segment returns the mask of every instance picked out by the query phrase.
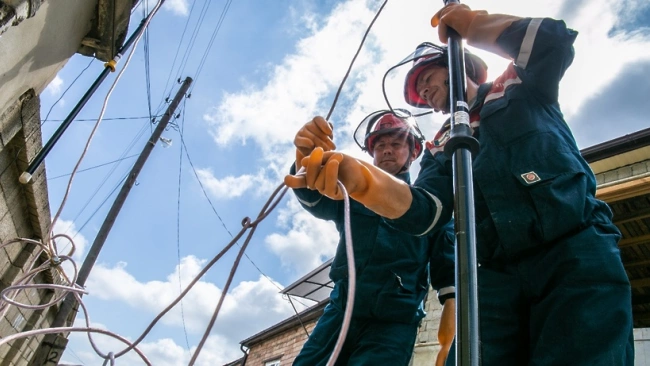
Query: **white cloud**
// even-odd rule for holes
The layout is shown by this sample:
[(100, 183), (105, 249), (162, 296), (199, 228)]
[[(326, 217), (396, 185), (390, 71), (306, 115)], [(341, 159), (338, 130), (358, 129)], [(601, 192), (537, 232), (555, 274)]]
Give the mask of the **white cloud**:
[(571, 122), (571, 117), (578, 113), (584, 102), (594, 95), (605, 90), (610, 83), (631, 63), (644, 60), (650, 60), (650, 39), (644, 39), (637, 35), (630, 38), (625, 38), (620, 34), (612, 38), (608, 37), (608, 32), (617, 21), (614, 11), (615, 3), (600, 1), (595, 1), (586, 6), (581, 8), (576, 16), (568, 25), (580, 31), (574, 45), (576, 50), (575, 60), (565, 76), (560, 87), (561, 95), (561, 105), (569, 123)]
[[(58, 219), (52, 230), (54, 234), (65, 234), (69, 236), (73, 239), (75, 250), (72, 257), (76, 264), (78, 269), (81, 267), (81, 262), (84, 257), (88, 243), (87, 239), (82, 234), (78, 232), (75, 223), (72, 221)], [(71, 249), (71, 245), (67, 239), (63, 237), (56, 240), (58, 254), (67, 255)], [(65, 272), (68, 276), (72, 276), (74, 270), (71, 264), (65, 261), (62, 266)]]
[[(264, 149), (277, 144), (289, 144), (300, 126), (316, 114), (326, 115), (332, 96), (373, 14), (378, 7), (378, 2), (370, 2), (370, 8), (366, 8), (366, 1), (351, 0), (341, 4), (318, 25), (311, 14), (302, 15), (300, 25), (309, 35), (298, 41), (295, 53), (288, 55), (269, 75), (266, 83), (259, 86), (245, 86), (242, 91), (227, 93), (220, 104), (205, 114), (204, 119), (210, 123), (216, 140), (220, 145), (252, 139)], [(338, 137), (349, 141), (351, 131), (366, 113), (385, 107), (381, 91), (381, 79), (385, 71), (409, 53), (422, 41), (437, 41), (437, 31), (429, 26), (429, 19), (440, 6), (427, 1), (414, 1), (405, 3), (389, 3), (374, 26), (341, 97), (339, 111), (334, 122), (336, 130), (344, 132)], [(596, 0), (579, 9), (575, 17), (567, 21), (569, 26), (579, 30), (580, 34), (575, 43), (576, 57), (561, 86), (561, 103), (568, 118), (578, 111), (584, 101), (604, 87), (631, 62), (650, 58), (650, 44), (639, 35), (625, 39), (619, 36), (609, 39), (608, 32), (615, 22), (615, 4), (602, 0)], [(492, 0), (488, 1), (468, 1), (468, 5), (477, 9), (487, 9), (493, 13), (501, 12), (523, 16), (557, 16), (562, 4), (558, 1), (548, 0), (531, 3), (515, 3)], [(402, 91), (403, 76), (408, 67), (404, 67), (388, 79), (388, 95), (394, 106), (403, 106)], [(507, 60), (480, 50), (472, 49), (488, 63), (491, 78), (496, 77), (505, 67)], [(438, 126), (445, 117), (436, 116), (433, 123)]]
[[(187, 365), (190, 359), (196, 350), (196, 346), (191, 347), (189, 352), (184, 346), (178, 344), (170, 338), (161, 338), (154, 340), (146, 339), (137, 346), (140, 350), (153, 365), (160, 366), (176, 366)], [(232, 347), (227, 338), (217, 334), (209, 336), (197, 359), (196, 366), (204, 366), (221, 365), (244, 356), (238, 347)], [(62, 357), (61, 364), (77, 365), (81, 363), (87, 365), (101, 365), (103, 361), (92, 348), (85, 333), (75, 332), (69, 335), (69, 343)], [(92, 334), (93, 341), (101, 352), (105, 354), (111, 352), (116, 353), (126, 348), (124, 343), (104, 335)], [(116, 359), (116, 365), (140, 365), (144, 364), (139, 355), (134, 351), (130, 351), (123, 356)], [(85, 326), (84, 318), (77, 318), (74, 326)], [(106, 325), (93, 323), (91, 327), (110, 330)], [(125, 337), (133, 342), (132, 337)]]
[[(292, 140), (299, 127), (314, 116), (327, 114), (334, 93), (361, 39), (362, 35), (379, 6), (379, 1), (351, 0), (340, 4), (327, 16), (315, 16), (309, 12), (292, 16), (294, 28), (301, 29), (306, 36), (297, 41), (294, 53), (286, 55), (282, 62), (271, 69), (265, 82), (243, 86), (241, 91), (226, 93), (220, 104), (208, 110), (204, 115), (217, 144), (247, 143), (250, 139), (266, 152), (260, 159), (263, 164), (274, 166), (255, 177), (268, 176), (267, 192), (274, 187), (270, 183), (280, 180), (292, 159), (293, 151)], [(441, 5), (422, 0), (403, 3), (389, 3), (375, 24), (344, 88), (332, 120), (335, 127), (335, 140), (338, 146), (358, 156), (360, 150), (354, 145), (351, 134), (362, 118), (374, 110), (387, 108), (381, 91), (382, 78), (386, 70), (412, 51), (422, 41), (437, 41), (437, 33), (429, 24), (430, 18)], [(568, 121), (579, 111), (585, 101), (604, 88), (631, 62), (650, 58), (650, 44), (639, 36), (624, 39), (620, 36), (609, 39), (607, 32), (615, 22), (614, 4), (603, 0), (597, 0), (580, 9), (567, 25), (581, 31), (576, 42), (576, 58), (561, 84), (560, 101)], [(491, 0), (478, 2), (466, 2), (470, 7), (524, 16), (557, 16), (563, 3), (553, 0), (547, 0), (531, 3), (514, 3)], [(251, 175), (216, 180), (215, 192), (224, 196), (236, 196), (253, 187)], [(390, 74), (386, 83), (388, 97), (394, 107), (405, 107), (402, 91), (404, 75), (408, 69), (408, 64)], [(509, 60), (478, 49), (471, 49), (488, 63), (489, 78), (495, 78), (503, 71)], [(420, 126), (428, 138), (432, 137), (446, 117), (440, 114), (420, 119)], [(229, 194), (225, 185), (231, 182), (242, 183)]]
[[(164, 3), (163, 7), (169, 10), (176, 15), (187, 16), (189, 12), (188, 9), (188, 1), (186, 0), (168, 0)], [(151, 0), (148, 0), (153, 3), (152, 4), (152, 5), (156, 3)]]
[[(292, 315), (293, 311), (288, 301), (284, 300), (278, 290), (279, 285), (270, 283), (269, 279), (260, 275), (256, 281), (243, 281), (232, 286), (224, 301), (222, 308), (211, 334), (214, 343), (221, 346), (212, 348), (206, 345), (200, 358), (209, 364), (206, 360), (215, 359), (222, 363), (231, 361), (239, 348), (238, 342), (247, 337)], [(173, 301), (179, 295), (179, 270), (184, 288), (197, 274), (208, 261), (191, 256), (182, 258), (180, 265), (162, 281), (152, 281), (142, 282), (128, 272), (126, 263), (119, 263), (113, 266), (101, 264), (96, 265), (87, 283), (89, 294), (86, 298), (91, 296), (152, 314), (151, 319)], [(187, 331), (195, 337), (202, 335), (215, 309), (222, 290), (213, 283), (200, 280), (184, 298), (182, 316), (179, 304), (163, 317), (161, 321), (165, 325), (181, 329), (185, 323)], [(183, 352), (179, 345), (178, 349), (170, 348), (170, 352), (180, 356)], [(300, 306), (299, 311), (305, 308)]]
[[(189, 15), (188, 0), (167, 0), (162, 4), (162, 9), (167, 10), (176, 15), (183, 16)], [(149, 12), (158, 2), (158, 0), (143, 0), (133, 12), (141, 12), (143, 4), (146, 4), (146, 8)]]
[[(299, 127), (316, 114), (326, 115), (335, 91), (368, 24), (378, 6), (379, 1), (351, 0), (338, 5), (328, 17), (307, 13), (296, 18), (305, 37), (296, 42), (295, 53), (284, 56), (282, 63), (271, 68), (267, 79), (260, 84), (252, 83), (237, 91), (229, 91), (219, 103), (203, 115), (217, 144), (221, 145), (255, 143), (265, 152), (260, 159), (264, 166), (253, 173), (237, 176), (217, 177), (208, 169), (199, 170), (200, 179), (213, 196), (224, 199), (238, 197), (253, 189), (273, 187), (272, 182), (284, 174), (293, 154), (292, 139)], [(428, 1), (390, 2), (374, 27), (346, 85), (333, 118), (337, 145), (359, 156), (360, 152), (353, 144), (350, 134), (362, 117), (373, 110), (385, 107), (381, 90), (381, 79), (385, 71), (409, 53), (422, 41), (437, 41), (436, 31), (429, 26), (429, 19), (441, 5)], [(561, 86), (561, 105), (569, 118), (579, 112), (583, 103), (596, 93), (601, 91), (631, 62), (650, 58), (649, 41), (639, 38), (609, 38), (607, 32), (615, 22), (612, 5), (604, 0), (595, 0), (579, 10), (574, 18), (567, 20), (568, 25), (581, 31), (576, 42), (576, 57)], [(222, 364), (239, 356), (237, 342), (291, 314), (291, 309), (279, 296), (275, 287), (264, 278), (239, 283), (229, 292), (212, 335), (200, 359), (207, 364)], [(301, 208), (293, 198), (279, 213), (279, 230), (264, 239), (268, 248), (281, 258), (283, 265), (300, 274), (307, 273), (335, 253), (338, 234), (332, 223), (317, 219)], [(87, 285), (92, 295), (156, 314), (178, 294), (178, 270), (185, 285), (205, 262), (194, 257), (185, 257), (179, 267), (163, 281), (140, 281), (126, 270), (126, 265), (97, 265)], [(222, 289), (211, 283), (201, 280), (183, 302), (188, 331), (195, 335), (200, 333), (211, 315)], [(473, 8), (526, 16), (556, 16), (562, 5), (560, 1), (510, 2), (491, 0), (467, 2)], [(185, 364), (189, 358), (187, 350), (168, 339), (155, 339), (142, 345), (161, 360), (153, 364)], [(401, 86), (405, 67), (388, 79), (388, 94), (395, 107), (403, 107)], [(488, 62), (490, 79), (496, 77), (508, 62), (479, 50), (473, 50)], [(435, 116), (420, 120), (420, 124), (426, 135), (431, 136), (445, 117)], [(168, 326), (181, 327), (180, 309), (175, 308), (162, 320)], [(188, 9), (185, 1), (169, 1), (168, 4), (182, 3)]]
[(281, 64), (274, 68), (266, 85), (260, 87), (248, 86), (241, 92), (227, 93), (220, 104), (207, 112), (203, 117), (210, 124), (216, 143), (223, 144), (237, 142), (246, 143), (247, 139), (253, 139), (265, 150), (277, 144), (289, 144), (298, 128), (316, 113), (326, 114), (326, 107), (321, 101), (337, 86), (350, 59), (356, 49), (360, 37), (372, 15), (364, 5), (365, 1), (350, 1), (337, 6), (332, 15), (324, 21), (324, 27), (297, 42), (296, 53), (286, 56)]
[(50, 95), (55, 96), (55, 97), (60, 95), (61, 93), (62, 86), (64, 85), (64, 80), (58, 75), (56, 75), (56, 76), (45, 89)]
[(278, 222), (280, 226), (288, 229), (287, 233), (274, 233), (266, 237), (265, 241), (271, 251), (281, 258), (283, 266), (292, 268), (297, 275), (302, 276), (315, 268), (326, 260), (334, 256), (339, 238), (336, 228), (332, 222), (315, 218), (301, 207), (294, 197), (288, 202), (287, 207), (280, 210)]
[[(210, 169), (197, 169), (197, 174), (203, 185), (210, 194), (216, 198), (221, 199), (229, 199), (239, 197), (249, 190), (253, 190), (255, 196), (269, 192), (272, 184), (266, 176), (265, 170), (261, 170), (255, 175), (228, 176), (221, 178), (217, 178)], [(280, 182), (275, 183), (276, 187)]]

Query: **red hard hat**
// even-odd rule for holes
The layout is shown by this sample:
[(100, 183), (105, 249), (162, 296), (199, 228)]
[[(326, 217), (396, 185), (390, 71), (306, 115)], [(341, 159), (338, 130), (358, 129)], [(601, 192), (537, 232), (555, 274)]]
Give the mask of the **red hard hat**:
[[(354, 138), (358, 145), (372, 156), (374, 156), (373, 148), (374, 142), (377, 137), (387, 134), (396, 134), (401, 133), (408, 134), (412, 142), (412, 146), (416, 152), (416, 159), (422, 152), (424, 137), (420, 131), (415, 120), (408, 111), (397, 109), (395, 113), (388, 110), (382, 110), (374, 112), (364, 118), (355, 131)], [(363, 144), (359, 143), (363, 140)]]
[[(416, 86), (418, 75), (430, 66), (438, 64), (447, 67), (448, 62), (447, 47), (426, 42), (419, 45), (412, 55), (413, 61), (413, 66), (408, 72), (405, 79), (404, 94), (406, 102), (414, 107), (429, 108), (428, 103), (418, 95)], [(469, 78), (479, 85), (485, 83), (487, 79), (487, 66), (484, 61), (477, 56), (465, 49), (465, 57), (466, 73)]]

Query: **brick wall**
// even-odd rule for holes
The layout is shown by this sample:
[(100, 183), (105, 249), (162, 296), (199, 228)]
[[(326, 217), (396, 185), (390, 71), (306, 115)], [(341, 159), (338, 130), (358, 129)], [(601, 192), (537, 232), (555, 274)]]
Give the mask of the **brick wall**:
[[(280, 365), (291, 365), (308, 338), (302, 326), (298, 325), (274, 337), (254, 345), (249, 350), (249, 355), (246, 361), (246, 366), (264, 366), (265, 362), (280, 358)], [(304, 323), (305, 327), (310, 334), (317, 323), (317, 319)]]
[[(302, 326), (298, 324), (280, 333), (263, 340), (250, 346), (246, 366), (263, 366), (269, 361), (280, 359), (280, 365), (291, 365), (308, 338)], [(435, 291), (430, 291), (425, 304), (426, 316), (421, 323), (415, 345), (411, 366), (429, 366), (434, 364), (440, 346), (437, 340), (437, 335), (442, 309), (436, 295)], [(307, 331), (311, 333), (318, 319), (318, 318), (303, 322)]]
[[(25, 185), (18, 183), (18, 177), (41, 147), (39, 99), (31, 89), (19, 97), (17, 101), (0, 116), (0, 242), (4, 243), (18, 237), (37, 239), (43, 238), (50, 221), (50, 215), (44, 166), (40, 167), (34, 175), (32, 183)], [(37, 261), (39, 252), (34, 244), (14, 243), (0, 249), (0, 290), (4, 289), (24, 276), (27, 268)], [(29, 310), (11, 306), (0, 320), (0, 337), (47, 326), (52, 316), (51, 310)], [(21, 338), (9, 344), (0, 347), (0, 366), (27, 365), (37, 347), (42, 337)], [(53, 291), (31, 289), (18, 292), (15, 298), (17, 302), (35, 305), (49, 303), (55, 294)], [(33, 282), (53, 282), (49, 272), (35, 276)]]
[(436, 357), (440, 348), (437, 337), (440, 320), (442, 312), (442, 307), (437, 297), (436, 292), (430, 289), (425, 304), (425, 309), (427, 314), (420, 325), (412, 359), (410, 365), (413, 366), (422, 366), (426, 365), (430, 366), (435, 364)]

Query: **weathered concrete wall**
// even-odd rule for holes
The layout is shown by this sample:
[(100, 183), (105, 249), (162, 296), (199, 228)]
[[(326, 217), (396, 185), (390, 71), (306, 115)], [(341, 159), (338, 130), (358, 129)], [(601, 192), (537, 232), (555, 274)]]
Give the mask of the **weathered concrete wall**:
[[(0, 117), (0, 242), (4, 243), (16, 238), (42, 239), (47, 231), (50, 220), (50, 214), (44, 165), (38, 169), (31, 184), (23, 185), (18, 182), (18, 176), (27, 167), (28, 161), (34, 157), (41, 146), (39, 100), (32, 89), (18, 98)], [(39, 252), (34, 244), (13, 243), (0, 249), (0, 290), (4, 289), (26, 274), (26, 267), (35, 261), (39, 262)], [(4, 317), (0, 318), (0, 337), (47, 326), (53, 317), (52, 310), (28, 310), (11, 306)], [(0, 347), (0, 366), (19, 365), (26, 365), (38, 346), (41, 337), (15, 340), (10, 346), (6, 345)], [(17, 302), (35, 305), (46, 304), (56, 295), (53, 291), (32, 289), (19, 292), (16, 297)], [(49, 271), (36, 277), (33, 282), (52, 283), (52, 277)]]
[(32, 18), (25, 19), (16, 25), (7, 28), (0, 38), (0, 102), (0, 115), (26, 90), (33, 89), (38, 96), (55, 77), (58, 72), (79, 47), (82, 40), (89, 31), (97, 0), (57, 0), (44, 2)]
[(625, 166), (612, 170), (596, 174), (596, 178), (598, 186), (615, 182), (626, 179), (630, 179), (636, 177), (646, 174), (650, 171), (650, 160), (640, 162)]
[(635, 366), (646, 366), (650, 365), (650, 328), (638, 328), (634, 330), (634, 335), (635, 343), (634, 341), (635, 351)]

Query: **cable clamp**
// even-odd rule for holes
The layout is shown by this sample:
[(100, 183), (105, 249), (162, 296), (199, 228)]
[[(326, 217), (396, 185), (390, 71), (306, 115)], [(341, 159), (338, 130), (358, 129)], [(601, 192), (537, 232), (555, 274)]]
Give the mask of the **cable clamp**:
[(110, 60), (104, 64), (104, 66), (111, 69), (111, 72), (115, 72), (115, 67), (117, 63), (118, 62), (114, 60)]

